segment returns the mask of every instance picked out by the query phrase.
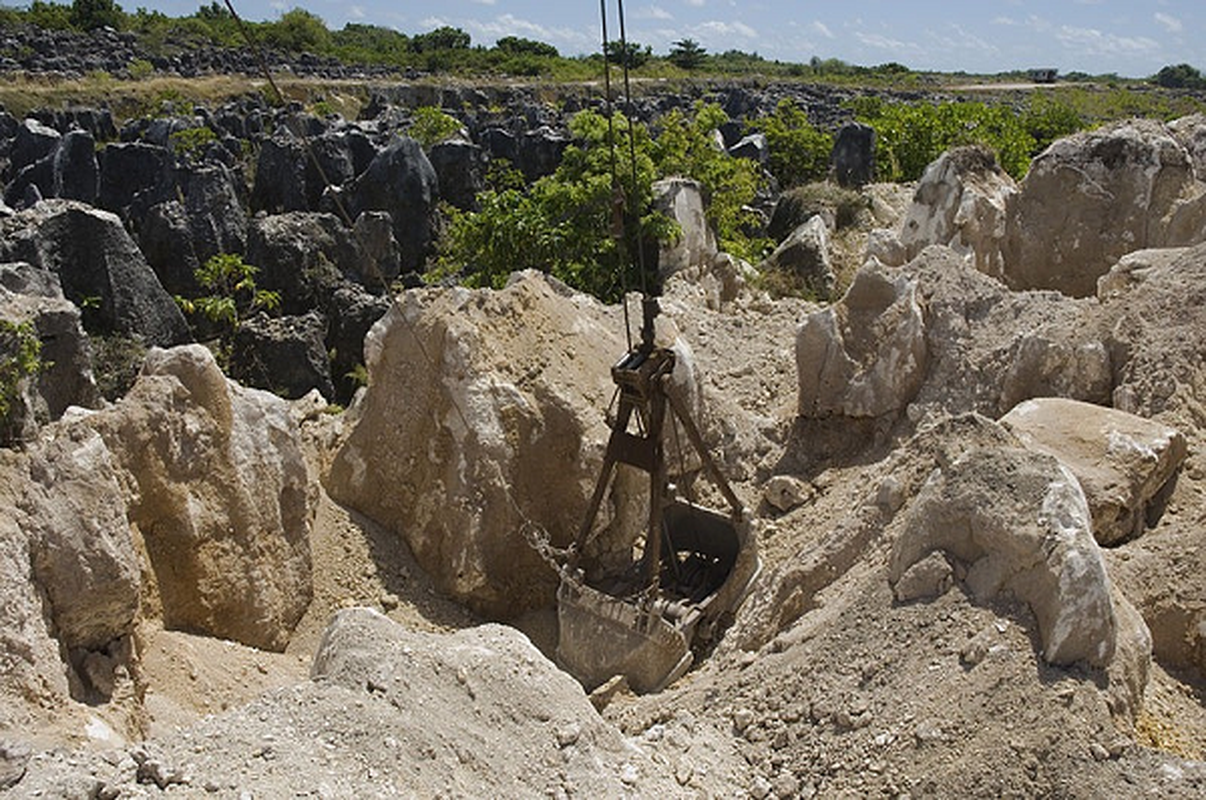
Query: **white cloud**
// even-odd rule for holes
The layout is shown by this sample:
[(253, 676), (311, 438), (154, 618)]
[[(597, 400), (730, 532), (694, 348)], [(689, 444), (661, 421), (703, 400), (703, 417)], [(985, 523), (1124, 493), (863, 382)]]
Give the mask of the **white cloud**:
[(1017, 26), (1021, 24), (1016, 20), (1012, 18), (1004, 16), (998, 16), (991, 20), (991, 23), (995, 25), (1010, 26)]
[[(505, 36), (515, 36), (532, 39), (552, 44), (562, 50), (577, 50), (581, 52), (593, 52), (598, 46), (594, 39), (582, 31), (565, 27), (550, 27), (519, 18), (511, 14), (504, 14), (490, 21), (474, 20), (467, 21), (462, 27), (470, 33), (474, 41), (494, 41)], [(444, 24), (437, 21), (434, 27)], [(423, 24), (426, 25), (430, 22), (425, 20)]]
[(685, 0), (686, 5), (697, 8), (703, 7), (707, 0)]
[(359, 5), (353, 5), (349, 7), (348, 12), (349, 17), (356, 19), (364, 19), (366, 15), (364, 7)]
[(699, 30), (712, 34), (727, 36), (735, 35), (752, 39), (758, 37), (758, 33), (751, 27), (741, 22), (707, 21), (695, 27)]
[(493, 6), (497, 4), (497, 0), (472, 0), (470, 1), (481, 5), (488, 6)]
[(1080, 53), (1092, 55), (1134, 55), (1158, 50), (1158, 43), (1147, 37), (1127, 37), (1101, 31), (1096, 29), (1062, 26), (1056, 35), (1057, 39), (1065, 45)]
[(1182, 31), (1183, 25), (1179, 19), (1163, 12), (1157, 12), (1154, 16), (1156, 22), (1163, 26), (1169, 33), (1177, 33)]
[(669, 20), (674, 18), (668, 11), (658, 6), (652, 5), (644, 8), (636, 9), (632, 15), (633, 19), (650, 20)]
[(897, 52), (901, 52), (918, 49), (916, 45), (893, 39), (883, 35), (863, 32), (859, 31), (854, 34), (859, 42), (870, 47)]
[(820, 21), (814, 21), (811, 25), (812, 30), (829, 39), (835, 39), (834, 35), (830, 29), (825, 24)]

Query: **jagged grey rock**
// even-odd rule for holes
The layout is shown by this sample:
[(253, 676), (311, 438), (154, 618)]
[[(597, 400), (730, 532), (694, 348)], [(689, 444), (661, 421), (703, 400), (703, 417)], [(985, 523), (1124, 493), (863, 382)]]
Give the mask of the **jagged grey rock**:
[(397, 137), (376, 156), (365, 171), (350, 186), (347, 192), (348, 211), (354, 217), (365, 211), (385, 211), (391, 214), (395, 236), (400, 250), (400, 271), (420, 271), (433, 238), (433, 215), (439, 193), (438, 179), (434, 168), (418, 143), (409, 137)]
[(871, 126), (856, 122), (851, 122), (842, 126), (838, 132), (831, 155), (831, 163), (835, 177), (839, 185), (846, 188), (856, 188), (864, 186), (873, 180), (875, 171), (875, 130)]
[(0, 241), (0, 259), (25, 261), (58, 274), (65, 296), (80, 303), (94, 303), (95, 323), (103, 330), (140, 337), (149, 345), (172, 345), (191, 340), (191, 335), (179, 308), (165, 290), (116, 215), (74, 201), (50, 200), (0, 222), (4, 237)]
[(1053, 397), (1032, 399), (1020, 404), (1000, 419), (1029, 449), (1057, 457), (1077, 478), (1086, 496), (1092, 515), (1094, 537), (1101, 545), (1114, 545), (1140, 535), (1145, 527), (1145, 516), (1148, 506), (1174, 476), (1189, 451), (1185, 436), (1171, 427), (1118, 410), (1076, 401)]
[(325, 340), (328, 321), (318, 310), (299, 316), (269, 317), (261, 314), (242, 322), (234, 336), (229, 369), (231, 376), (245, 385), (270, 391), (288, 399), (296, 399), (316, 388), (327, 400), (333, 400), (335, 396)]

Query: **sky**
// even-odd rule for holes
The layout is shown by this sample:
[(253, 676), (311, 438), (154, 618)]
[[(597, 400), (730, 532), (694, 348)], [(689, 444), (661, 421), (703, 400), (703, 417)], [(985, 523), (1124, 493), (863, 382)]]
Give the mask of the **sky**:
[[(895, 61), (914, 69), (992, 73), (1040, 67), (1094, 74), (1115, 73), (1127, 77), (1147, 77), (1169, 64), (1188, 63), (1206, 71), (1206, 4), (1201, 0), (1159, 0), (1143, 3), (1102, 0), (983, 0), (976, 2), (873, 2), (866, 0), (807, 2), (784, 0), (629, 0), (624, 4), (627, 38), (664, 55), (676, 41), (691, 38), (712, 54), (734, 49), (776, 60), (805, 63), (814, 56), (867, 66)], [(329, 28), (338, 29), (350, 21), (387, 26), (411, 35), (447, 25), (469, 32), (474, 45), (491, 45), (502, 36), (518, 36), (554, 44), (564, 56), (597, 52), (600, 39), (600, 0), (248, 0), (234, 0), (236, 9), (247, 19), (270, 20), (297, 6), (321, 16)], [(145, 6), (179, 17), (196, 11), (198, 0), (150, 0)], [(610, 38), (618, 38), (617, 0), (607, 0)], [(130, 0), (127, 12), (145, 3)]]

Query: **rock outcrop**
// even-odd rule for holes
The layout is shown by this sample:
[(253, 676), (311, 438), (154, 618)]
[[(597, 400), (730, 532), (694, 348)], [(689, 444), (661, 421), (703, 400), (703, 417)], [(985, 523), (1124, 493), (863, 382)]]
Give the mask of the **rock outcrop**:
[(913, 399), (927, 371), (927, 350), (925, 326), (916, 281), (903, 272), (869, 265), (858, 272), (842, 300), (803, 319), (796, 333), (796, 357), (799, 384), (798, 411), (804, 417), (839, 415), (850, 417), (878, 417), (904, 408)]
[(1124, 412), (1062, 398), (1044, 398), (1023, 401), (1000, 420), (1030, 449), (1056, 457), (1075, 475), (1085, 493), (1092, 517), (1092, 528), (1096, 541), (1103, 546), (1114, 545), (1136, 537), (1145, 529), (1148, 507), (1174, 476), (1187, 454), (1186, 438), (1176, 429)]
[(265, 649), (282, 650), (310, 600), (311, 568), (308, 538), (316, 501), (289, 406), (276, 396), (228, 382), (206, 348), (192, 345), (168, 350), (151, 350), (137, 383), (120, 404), (88, 416), (86, 423), (101, 433), (119, 469), (127, 473), (132, 494), (128, 517), (137, 529), (148, 556), (165, 625), (221, 636)]
[(1098, 278), (1125, 254), (1139, 249), (1193, 244), (1206, 238), (1206, 192), (1196, 179), (1193, 163), (1187, 150), (1157, 121), (1133, 120), (1058, 140), (1034, 160), (1008, 217), (1005, 279), (1014, 289), (1054, 289), (1075, 297), (1093, 296)]
[(551, 601), (555, 575), (525, 542), (522, 531), (528, 520), (546, 529), (561, 546), (573, 538), (584, 514), (608, 433), (603, 416), (612, 392), (609, 368), (625, 347), (612, 314), (592, 299), (571, 293), (539, 274), (525, 273), (502, 292), (457, 290), (408, 292), (370, 332), (366, 345), (369, 384), (361, 419), (334, 463), (327, 486), (332, 497), (357, 509), (406, 538), (417, 559), (447, 593), (494, 617), (508, 617)]
[(709, 266), (719, 254), (715, 236), (706, 217), (704, 201), (701, 189), (697, 182), (679, 178), (669, 178), (656, 182), (653, 187), (654, 207), (680, 226), (680, 235), (673, 243), (661, 246), (658, 255), (658, 268), (660, 276), (664, 280), (677, 273), (694, 268)]
[(191, 334), (179, 308), (165, 290), (116, 215), (77, 202), (56, 200), (46, 202), (0, 222), (4, 237), (0, 244), (0, 259), (25, 261), (39, 268), (57, 273), (64, 293), (71, 300), (93, 307), (97, 326), (103, 330), (141, 338), (149, 345), (168, 346), (190, 341)]

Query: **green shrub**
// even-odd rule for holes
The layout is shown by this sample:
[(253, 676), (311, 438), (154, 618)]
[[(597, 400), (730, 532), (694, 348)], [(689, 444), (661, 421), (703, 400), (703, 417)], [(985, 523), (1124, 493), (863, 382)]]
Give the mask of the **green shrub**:
[(169, 137), (169, 144), (172, 151), (179, 156), (191, 160), (199, 157), (208, 145), (217, 141), (218, 137), (214, 131), (205, 125), (172, 132)]
[(295, 8), (283, 14), (278, 21), (263, 24), (259, 29), (261, 39), (266, 45), (290, 52), (308, 52), (323, 53), (328, 51), (332, 45), (331, 35), (322, 19), (313, 13), (300, 8)]
[(278, 292), (257, 289), (254, 278), (258, 268), (243, 261), (242, 257), (236, 254), (221, 253), (212, 257), (194, 272), (195, 279), (209, 294), (190, 299), (178, 296), (174, 299), (187, 315), (199, 314), (221, 328), (221, 348), (218, 354), (219, 362), (225, 365), (234, 336), (243, 320), (258, 311), (274, 311), (280, 307), (280, 296)]
[(23, 381), (38, 374), (47, 366), (41, 359), (41, 343), (31, 322), (15, 323), (0, 319), (0, 443), (10, 443), (19, 437), (18, 413), (21, 409), (19, 398)]
[(407, 134), (425, 148), (429, 148), (456, 135), (462, 127), (460, 121), (436, 107), (424, 106), (414, 110), (411, 123), (407, 130)]
[(152, 63), (144, 59), (133, 59), (126, 68), (130, 79), (139, 81), (144, 80), (152, 76), (155, 70)]
[(949, 148), (978, 143), (991, 149), (1006, 172), (1018, 179), (1024, 176), (1036, 146), (1035, 139), (1025, 128), (1020, 117), (1005, 106), (991, 106), (978, 102), (948, 102), (937, 104), (922, 103), (910, 104), (885, 102), (879, 98), (861, 97), (851, 102), (859, 121), (870, 125), (876, 130), (876, 164), (880, 179), (895, 182), (917, 180), (928, 165)]
[(811, 125), (806, 113), (790, 99), (782, 99), (773, 114), (750, 126), (762, 131), (766, 137), (769, 155), (768, 169), (784, 189), (805, 183), (822, 179), (827, 175), (833, 146), (833, 137)]

